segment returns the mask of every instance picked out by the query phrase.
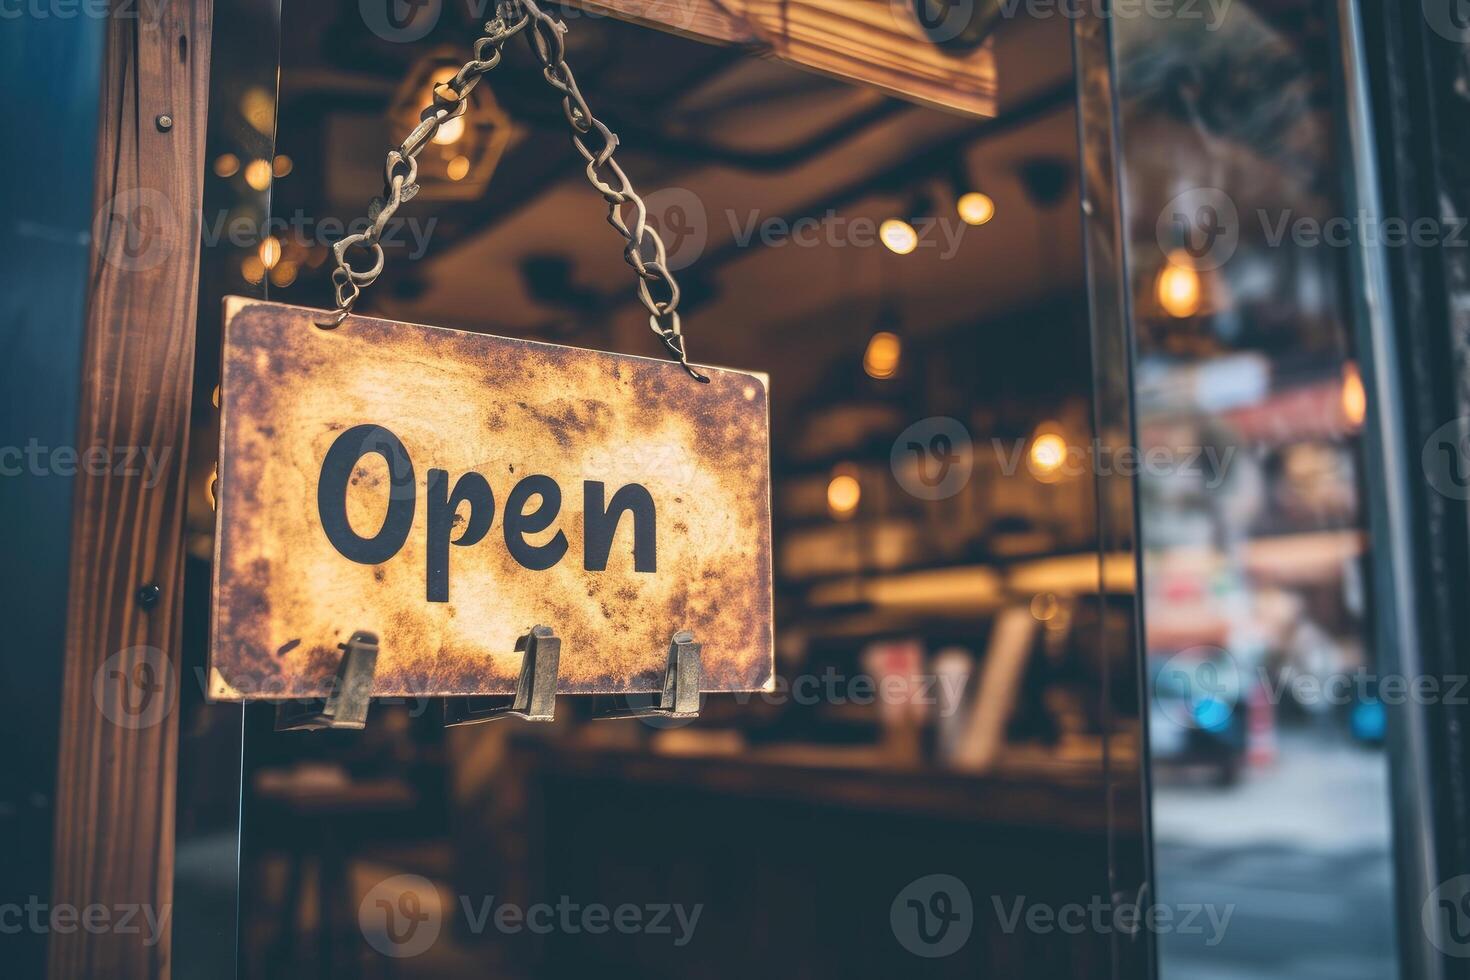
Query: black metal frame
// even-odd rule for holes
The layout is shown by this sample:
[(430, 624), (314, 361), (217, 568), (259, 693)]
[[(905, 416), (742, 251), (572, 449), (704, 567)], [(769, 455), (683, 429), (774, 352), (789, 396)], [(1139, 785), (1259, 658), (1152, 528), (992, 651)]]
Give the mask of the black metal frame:
[[(1139, 444), (1133, 402), (1136, 353), (1121, 165), (1121, 125), (1118, 113), (1117, 70), (1111, 11), (1087, 10), (1071, 24), (1075, 76), (1083, 243), (1093, 375), (1093, 437), (1115, 451)], [(1143, 640), (1143, 559), (1138, 530), (1141, 522), (1134, 478), (1116, 472), (1108, 475), (1094, 473), (1095, 517), (1097, 524), (1099, 605), (1110, 592), (1126, 597), (1135, 640), (1127, 658), (1133, 667), (1131, 676), (1117, 676), (1107, 668), (1109, 657), (1103, 657), (1105, 704), (1113, 691), (1133, 686), (1140, 707), (1138, 721), (1141, 746), (1148, 746), (1149, 696)], [(1144, 761), (1132, 768), (1114, 763), (1114, 736), (1103, 739), (1103, 765), (1108, 787), (1109, 822), (1106, 873), (1108, 893), (1114, 902), (1148, 904), (1155, 897), (1150, 768)], [(1111, 933), (1112, 978), (1158, 977), (1157, 954), (1154, 932), (1143, 928), (1131, 935)], [(1105, 555), (1114, 552), (1132, 554), (1132, 583), (1109, 582)], [(1125, 860), (1127, 832), (1118, 827), (1133, 825), (1141, 828), (1142, 844), (1138, 860)], [(1099, 650), (1107, 649), (1102, 615), (1098, 616)]]
[[(1470, 674), (1470, 652), (1464, 648), (1470, 620), (1470, 505), (1436, 491), (1421, 466), (1421, 450), (1441, 427), (1457, 418), (1462, 441), (1470, 421), (1470, 342), (1464, 309), (1470, 293), (1470, 251), (1447, 248), (1444, 241), (1432, 247), (1377, 248), (1363, 256), (1365, 291), (1378, 284), (1378, 295), (1359, 318), (1364, 378), (1371, 386), (1368, 450), (1376, 465), (1367, 467), (1371, 526), (1378, 559), (1372, 565), (1379, 648), (1397, 652), (1400, 672), (1447, 678)], [(1470, 216), (1465, 148), (1470, 127), (1470, 108), (1457, 90), (1470, 83), (1467, 45), (1433, 31), (1421, 4), (1379, 0), (1342, 0), (1344, 33), (1352, 32), (1360, 47), (1343, 58), (1350, 74), (1359, 60), (1370, 172), (1357, 201), (1409, 224), (1428, 217), (1443, 229), (1456, 216)], [(1421, 911), (1432, 889), (1470, 868), (1470, 712), (1447, 699), (1433, 704), (1406, 703), (1390, 710), (1399, 932), (1404, 976), (1417, 978), (1470, 977), (1470, 961), (1446, 955)]]

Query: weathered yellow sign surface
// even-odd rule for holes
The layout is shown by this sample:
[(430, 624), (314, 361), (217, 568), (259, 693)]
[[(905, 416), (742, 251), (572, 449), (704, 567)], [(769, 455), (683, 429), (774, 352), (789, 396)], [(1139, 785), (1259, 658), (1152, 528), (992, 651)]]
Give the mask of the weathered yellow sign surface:
[(211, 657), (211, 696), (226, 700), (320, 697), (329, 691), (345, 642), (355, 630), (369, 630), (381, 638), (373, 693), (379, 697), (513, 693), (521, 661), (514, 642), (536, 624), (551, 626), (562, 640), (559, 692), (634, 693), (659, 689), (673, 633), (687, 628), (703, 646), (704, 691), (760, 691), (773, 679), (768, 386), (764, 375), (705, 368), (710, 384), (698, 384), (674, 363), (354, 316), (331, 332), (313, 325), (320, 311), (230, 297), (227, 301), (221, 389), (221, 435)]

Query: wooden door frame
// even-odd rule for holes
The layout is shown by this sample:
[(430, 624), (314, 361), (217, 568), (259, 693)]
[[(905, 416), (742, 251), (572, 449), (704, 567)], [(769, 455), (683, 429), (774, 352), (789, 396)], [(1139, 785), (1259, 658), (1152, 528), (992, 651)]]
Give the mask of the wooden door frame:
[[(87, 297), (76, 446), (144, 453), (165, 461), (153, 484), (124, 467), (80, 467), (75, 484), (61, 703), (51, 908), (106, 908), (113, 928), (50, 931), (48, 968), (50, 977), (167, 977), (170, 972), (177, 726), (184, 549), (183, 515), (198, 292), (199, 233), (213, 0), (119, 0), (110, 6), (105, 35), (94, 190), (96, 210)], [(135, 932), (120, 923), (130, 911)]]

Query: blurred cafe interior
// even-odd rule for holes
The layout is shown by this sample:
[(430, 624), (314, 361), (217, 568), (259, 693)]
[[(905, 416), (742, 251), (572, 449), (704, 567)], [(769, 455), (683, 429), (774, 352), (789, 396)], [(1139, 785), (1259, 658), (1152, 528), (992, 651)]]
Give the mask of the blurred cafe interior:
[[(1081, 235), (1076, 117), (1068, 25), (1044, 22), (940, 66), (969, 74), (951, 106), (916, 100), (780, 60), (571, 10), (566, 53), (588, 100), (620, 137), (619, 159), (647, 200), (680, 281), (686, 336), (695, 360), (770, 373), (778, 686), (769, 693), (707, 696), (698, 722), (591, 721), (581, 699), (561, 698), (555, 724), (443, 728), (437, 705), (376, 703), (365, 733), (274, 734), (268, 708), (246, 722), (240, 940), (246, 976), (369, 975), (383, 960), (357, 935), (356, 910), (376, 882), (396, 873), (422, 875), (443, 895), (498, 895), (525, 905), (566, 895), (611, 906), (658, 897), (706, 906), (692, 941), (679, 947), (658, 936), (459, 934), (393, 966), (393, 976), (750, 975), (779, 957), (781, 976), (852, 976), (907, 968), (887, 925), (892, 896), (916, 876), (941, 869), (1004, 895), (1107, 895), (1113, 875), (1141, 877), (1138, 690), (1130, 679), (1131, 581), (1099, 594), (1098, 501), (1091, 470), (1067, 450), (1093, 441), (1092, 369)], [(526, 45), (512, 45), (457, 127), (425, 151), (411, 217), (364, 309), (386, 318), (658, 356), (611, 230)], [(210, 155), (206, 195), (248, 207), (267, 198), (271, 216), (355, 216), (379, 188), (383, 148), (407, 134), (432, 86), (457, 68), (478, 25), (451, 3), (430, 35), (410, 45), (376, 37), (352, 3), (283, 6), (278, 116), (270, 155), (250, 147), (253, 111), (270, 120), (273, 92), (263, 85), (219, 96)], [(209, 255), (205, 290), (311, 304), (329, 292), (329, 248), (286, 229), (261, 246)], [(1061, 975), (1105, 976), (1113, 955), (1106, 936), (1018, 941), (994, 928), (944, 965), (952, 976), (1045, 960)], [(214, 522), (206, 492), (211, 460), (198, 459), (189, 522), (198, 588), (206, 588)], [(216, 752), (207, 739), (188, 746), (202, 775)], [(218, 356), (201, 339), (200, 386)]]
[[(554, 724), (448, 727), (430, 699), (375, 703), (365, 732), (277, 733), (270, 705), (209, 705), (195, 683), (181, 685), (173, 972), (262, 978), (912, 976), (1390, 978), (1400, 962), (1386, 709), (1372, 688), (1312, 698), (1297, 681), (1378, 672), (1363, 444), (1369, 401), (1360, 361), (1352, 252), (1279, 239), (1257, 213), (1321, 219), (1351, 208), (1350, 128), (1335, 15), (1315, 4), (1239, 0), (1213, 31), (1181, 18), (1118, 20), (1104, 42), (1066, 17), (1014, 17), (958, 37), (899, 23), (907, 2), (853, 4), (877, 17), (842, 21), (841, 4), (808, 1), (853, 31), (817, 44), (772, 4), (746, 4), (749, 36), (721, 37), (704, 23), (610, 16), (602, 3), (551, 5), (567, 20), (567, 57), (670, 249), (691, 359), (770, 375), (777, 683), (771, 692), (706, 696), (698, 721), (594, 721), (584, 699), (561, 698)], [(470, 3), (428, 3), (386, 31), (354, 1), (264, 3), (216, 2), (203, 211), (269, 229), (250, 241), (207, 241), (203, 251), (188, 488), (184, 677), (204, 668), (208, 641), (221, 297), (234, 294), (323, 307), (331, 293), (330, 223), (354, 220), (380, 188), (384, 150), (404, 139), (433, 90), (461, 64), (485, 17)], [(502, 64), (420, 158), (420, 186), (360, 313), (518, 338), (659, 357), (618, 246), (530, 50), (512, 43)], [(701, 904), (692, 934), (476, 929), (454, 913), (464, 895), (517, 903)], [(1226, 935), (1016, 928), (1010, 909), (1096, 902), (1230, 902), (1235, 917)], [(960, 878), (973, 900), (973, 933), (952, 956), (917, 957), (898, 924), (896, 894), (931, 873)], [(414, 900), (445, 909), (444, 933), (421, 955), (389, 956), (363, 936), (358, 913), (394, 875), (426, 883)], [(1227, 255), (1187, 224), (1232, 208)]]

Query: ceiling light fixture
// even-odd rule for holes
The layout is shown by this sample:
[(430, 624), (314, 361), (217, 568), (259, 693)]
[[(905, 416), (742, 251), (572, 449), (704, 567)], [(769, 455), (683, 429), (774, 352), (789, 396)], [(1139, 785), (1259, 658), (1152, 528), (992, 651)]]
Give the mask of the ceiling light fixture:
[(282, 260), (274, 267), (270, 269), (269, 277), (272, 284), (281, 288), (289, 287), (296, 281), (298, 274), (298, 263), (288, 260)]
[(269, 161), (257, 158), (250, 161), (244, 168), (244, 175), (247, 185), (254, 190), (263, 192), (270, 186), (273, 174), (272, 166)]
[(1344, 364), (1341, 392), (1341, 406), (1343, 413), (1351, 428), (1356, 430), (1361, 427), (1366, 417), (1366, 393), (1362, 377), (1356, 362), (1350, 360)]
[(1069, 447), (1064, 437), (1054, 430), (1055, 423), (1043, 423), (1033, 437), (1028, 454), (1028, 466), (1034, 476), (1043, 482), (1053, 482), (1066, 462), (1069, 451)]
[(1199, 274), (1189, 261), (1188, 255), (1179, 250), (1170, 253), (1158, 274), (1155, 290), (1158, 303), (1168, 315), (1177, 319), (1189, 318), (1199, 312), (1201, 304), (1201, 283)]
[(927, 218), (935, 213), (933, 199), (925, 189), (920, 188), (909, 197), (905, 214), (909, 217), (892, 217), (882, 222), (879, 228), (880, 241), (892, 252), (899, 255), (907, 255), (912, 253), (919, 247), (920, 237), (914, 222), (915, 217)]
[(282, 242), (274, 236), (268, 236), (260, 242), (258, 250), (259, 261), (266, 270), (274, 269), (282, 256)]
[(882, 222), (880, 229), (880, 237), (884, 245), (892, 252), (899, 255), (909, 255), (918, 248), (918, 233), (910, 222), (901, 218), (891, 218)]
[(834, 519), (843, 520), (851, 518), (855, 514), (861, 498), (861, 486), (855, 475), (855, 469), (849, 465), (843, 465), (836, 469), (829, 483), (827, 494), (829, 510)]
[(216, 176), (227, 179), (235, 175), (240, 170), (240, 160), (235, 154), (226, 152), (216, 158), (213, 169)]
[(958, 215), (967, 225), (978, 226), (986, 224), (994, 217), (996, 207), (993, 199), (980, 188), (979, 184), (971, 179), (968, 164), (962, 155), (955, 161), (950, 178), (950, 186)]
[(266, 271), (259, 258), (254, 255), (247, 255), (242, 259), (241, 268), (241, 275), (248, 283), (257, 284), (264, 278)]
[(878, 380), (890, 379), (897, 374), (902, 354), (902, 341), (896, 333), (886, 330), (881, 330), (874, 333), (869, 341), (864, 355), (863, 366), (866, 373), (871, 377)]
[(956, 201), (956, 209), (961, 219), (967, 224), (973, 226), (980, 226), (986, 224), (995, 216), (995, 204), (992, 198), (980, 191), (971, 191), (961, 195)]
[(450, 118), (444, 121), (434, 133), (432, 140), (436, 145), (449, 145), (455, 143), (465, 134), (465, 119), (462, 115)]

